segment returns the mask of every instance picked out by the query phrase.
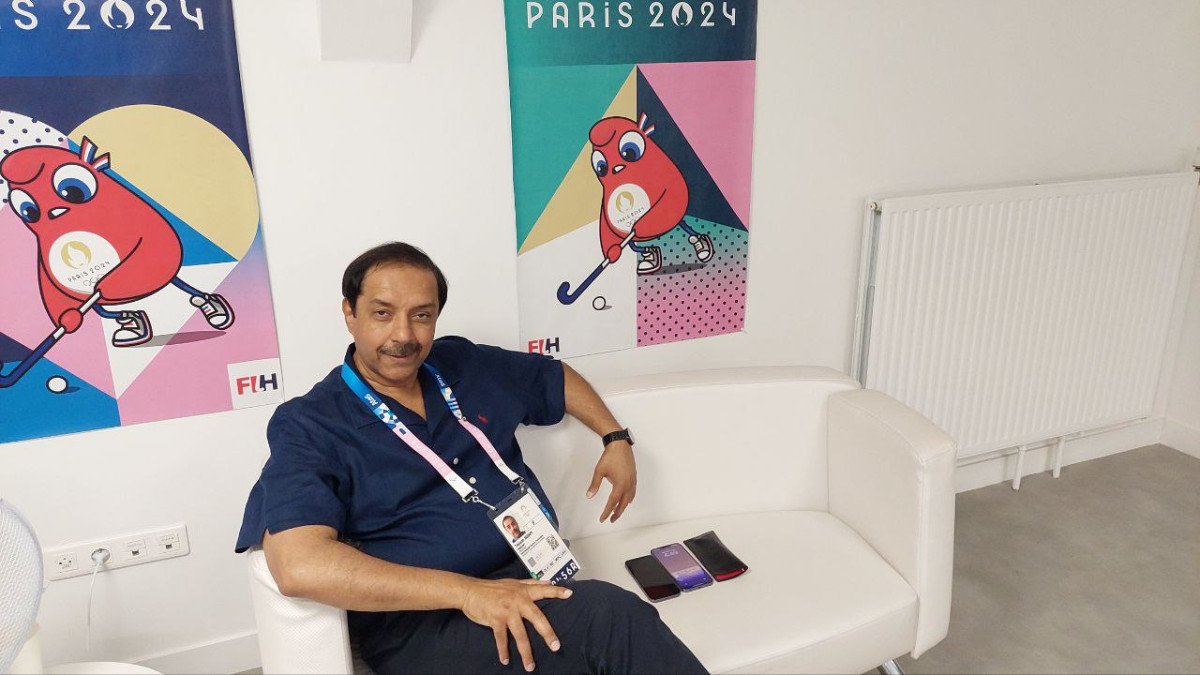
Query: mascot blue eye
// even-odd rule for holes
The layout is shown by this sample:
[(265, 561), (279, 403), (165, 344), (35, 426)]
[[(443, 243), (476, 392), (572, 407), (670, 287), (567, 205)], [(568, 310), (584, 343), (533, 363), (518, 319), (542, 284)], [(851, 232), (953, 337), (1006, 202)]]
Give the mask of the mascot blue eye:
[(645, 151), (645, 141), (642, 135), (636, 131), (630, 131), (622, 136), (619, 143), (619, 151), (622, 158), (628, 162), (635, 162), (641, 159)]
[(37, 203), (30, 195), (23, 191), (18, 189), (13, 189), (9, 195), (9, 201), (10, 205), (14, 211), (25, 223), (32, 224), (38, 222), (41, 216), (41, 210)]
[(592, 155), (592, 162), (593, 168), (598, 177), (603, 177), (607, 175), (608, 171), (608, 163), (602, 152), (595, 150)]
[(90, 201), (95, 195), (97, 188), (96, 178), (89, 169), (81, 165), (75, 164), (66, 164), (59, 168), (53, 175), (53, 186), (55, 191), (64, 201), (74, 204), (80, 204)]

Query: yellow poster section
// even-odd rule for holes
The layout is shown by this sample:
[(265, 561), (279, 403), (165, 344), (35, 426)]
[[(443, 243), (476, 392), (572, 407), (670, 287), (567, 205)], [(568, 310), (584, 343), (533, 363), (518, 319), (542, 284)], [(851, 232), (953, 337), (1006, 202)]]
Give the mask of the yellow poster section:
[[(591, 164), (592, 145), (586, 139), (582, 149), (550, 201), (519, 250), (519, 254), (524, 253), (598, 220), (602, 201), (602, 189)], [(603, 117), (619, 116), (636, 120), (637, 72), (634, 68)]]
[(202, 118), (174, 108), (150, 105), (135, 105), (108, 110), (86, 121), (69, 135), (77, 145), (85, 136), (98, 146), (98, 155), (112, 154), (112, 169), (234, 258), (240, 260), (253, 242), (259, 224), (259, 208), (253, 174), (242, 152), (224, 133)]

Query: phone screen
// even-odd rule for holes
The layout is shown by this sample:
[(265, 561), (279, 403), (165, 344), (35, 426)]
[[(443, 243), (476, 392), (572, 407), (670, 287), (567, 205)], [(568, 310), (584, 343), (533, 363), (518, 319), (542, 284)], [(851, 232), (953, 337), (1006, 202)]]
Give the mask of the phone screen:
[(671, 576), (653, 556), (643, 556), (625, 561), (625, 566), (651, 602), (656, 602), (680, 595), (680, 589)]
[(690, 590), (711, 584), (713, 579), (686, 549), (679, 543), (669, 545), (651, 550), (652, 554), (667, 570), (683, 590)]

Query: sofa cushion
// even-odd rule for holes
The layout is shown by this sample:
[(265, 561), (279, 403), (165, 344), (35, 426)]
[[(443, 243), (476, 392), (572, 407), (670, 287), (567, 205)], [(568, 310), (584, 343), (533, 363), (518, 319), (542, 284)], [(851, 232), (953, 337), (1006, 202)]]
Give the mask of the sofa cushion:
[(624, 567), (624, 560), (648, 554), (651, 548), (682, 541), (711, 529), (751, 568), (746, 574), (656, 604), (662, 617), (711, 672), (865, 672), (907, 651), (914, 642), (918, 600), (910, 585), (855, 532), (825, 511), (785, 511), (714, 517), (652, 526), (571, 540), (570, 546), (582, 565), (582, 578), (603, 579), (644, 596)]

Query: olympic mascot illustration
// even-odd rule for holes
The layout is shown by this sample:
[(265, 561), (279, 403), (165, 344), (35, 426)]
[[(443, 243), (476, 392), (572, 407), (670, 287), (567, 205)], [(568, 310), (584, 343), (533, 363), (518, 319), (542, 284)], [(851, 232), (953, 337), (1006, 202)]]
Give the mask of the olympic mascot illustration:
[(154, 338), (150, 318), (145, 311), (112, 309), (151, 296), (170, 284), (184, 291), (214, 329), (228, 330), (236, 320), (232, 307), (221, 295), (205, 293), (179, 279), (183, 252), (178, 234), (156, 209), (131, 190), (106, 173), (112, 160), (108, 154), (97, 157), (97, 147), (85, 137), (77, 154), (63, 147), (31, 146), (13, 152), (0, 161), (0, 174), (10, 185), (9, 206), (37, 238), (39, 282), (44, 308), (57, 329), (13, 372), (2, 378), (10, 385), (66, 333), (77, 331), (89, 309), (119, 325), (112, 338), (113, 347), (131, 347), (144, 344)]
[(661, 237), (678, 226), (685, 231), (699, 261), (706, 264), (715, 255), (711, 238), (694, 230), (684, 219), (688, 208), (689, 190), (682, 173), (666, 153), (650, 138), (655, 130), (643, 113), (639, 122), (623, 117), (611, 117), (600, 120), (590, 130), (589, 139), (593, 147), (591, 164), (603, 189), (599, 233), (603, 262), (572, 292), (565, 281), (558, 289), (558, 298), (564, 305), (573, 303), (607, 266), (618, 261), (626, 245), (639, 255), (637, 270), (638, 275), (653, 274), (662, 268), (662, 250), (657, 246), (638, 244)]

